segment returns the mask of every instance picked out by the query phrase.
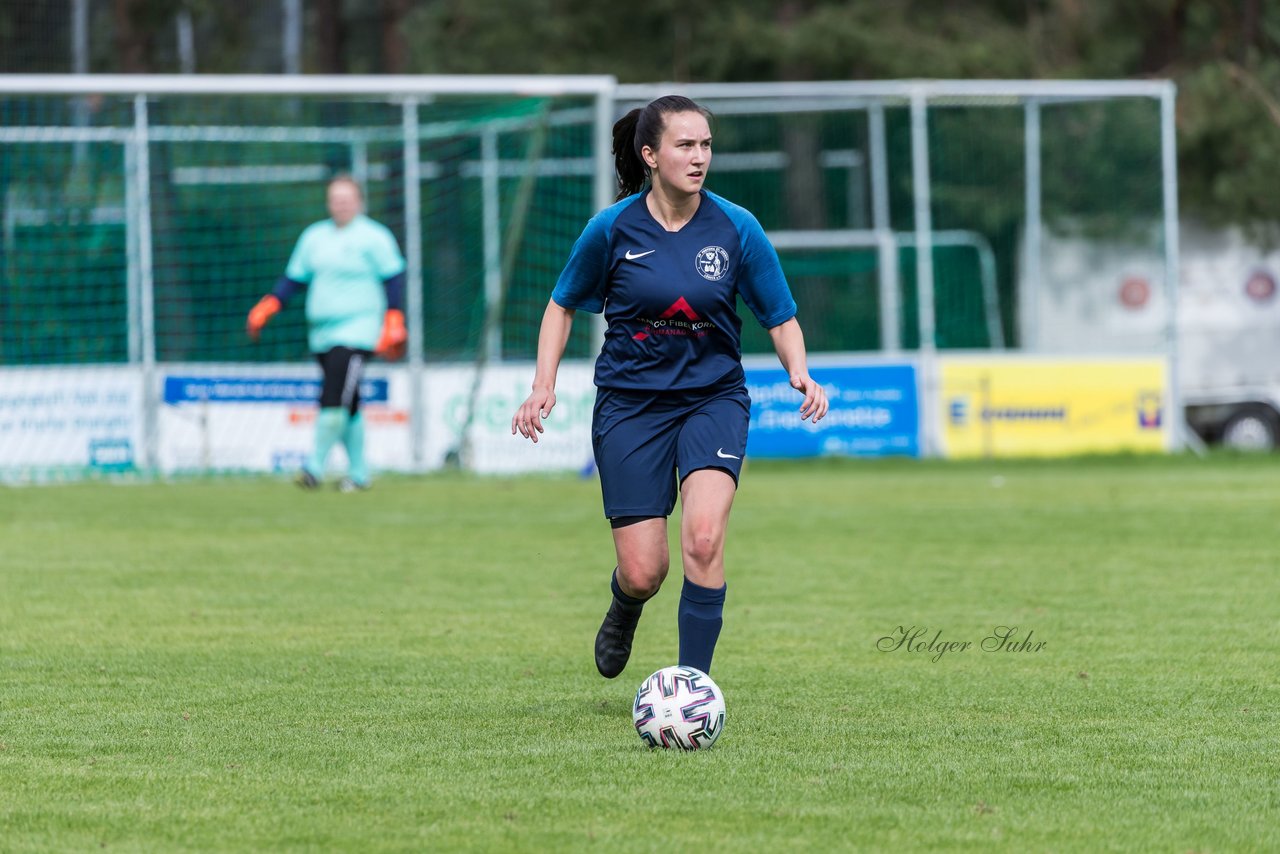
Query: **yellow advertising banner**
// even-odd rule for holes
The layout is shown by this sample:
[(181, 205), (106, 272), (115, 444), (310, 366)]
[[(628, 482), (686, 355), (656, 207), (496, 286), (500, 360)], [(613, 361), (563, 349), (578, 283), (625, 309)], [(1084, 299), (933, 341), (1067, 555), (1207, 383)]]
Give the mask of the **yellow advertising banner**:
[(1047, 456), (1123, 451), (1160, 452), (1168, 448), (1167, 373), (1165, 361), (1156, 358), (1097, 360), (1048, 359), (1026, 356), (986, 357), (945, 357), (940, 360), (940, 415), (945, 456), (952, 457)]

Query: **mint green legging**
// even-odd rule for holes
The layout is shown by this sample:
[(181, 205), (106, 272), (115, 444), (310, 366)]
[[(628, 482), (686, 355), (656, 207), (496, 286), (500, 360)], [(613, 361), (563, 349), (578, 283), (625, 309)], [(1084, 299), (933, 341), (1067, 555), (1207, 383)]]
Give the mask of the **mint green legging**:
[(364, 454), (364, 438), (365, 432), (363, 415), (359, 411), (354, 415), (350, 415), (345, 407), (325, 407), (320, 410), (316, 420), (315, 440), (312, 452), (305, 467), (316, 479), (323, 476), (327, 458), (333, 446), (339, 441), (343, 443), (350, 461), (349, 478), (361, 484), (367, 484), (369, 479), (368, 470)]

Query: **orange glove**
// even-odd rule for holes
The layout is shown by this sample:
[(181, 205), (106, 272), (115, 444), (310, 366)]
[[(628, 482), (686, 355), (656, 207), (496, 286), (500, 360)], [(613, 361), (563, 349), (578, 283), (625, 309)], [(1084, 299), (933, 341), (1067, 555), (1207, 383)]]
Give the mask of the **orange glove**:
[(274, 294), (269, 294), (261, 299), (249, 313), (246, 324), (246, 332), (251, 340), (257, 341), (262, 329), (273, 315), (281, 310), (281, 301)]
[(403, 357), (405, 353), (407, 340), (407, 334), (403, 311), (396, 309), (390, 309), (385, 314), (383, 328), (380, 339), (375, 350), (376, 355), (388, 360), (397, 360)]

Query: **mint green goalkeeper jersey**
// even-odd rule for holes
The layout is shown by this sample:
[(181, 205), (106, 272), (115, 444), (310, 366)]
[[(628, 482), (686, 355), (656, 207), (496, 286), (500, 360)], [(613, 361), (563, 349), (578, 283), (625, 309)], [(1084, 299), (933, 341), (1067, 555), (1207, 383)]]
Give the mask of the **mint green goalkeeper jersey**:
[(405, 262), (393, 234), (384, 226), (361, 213), (340, 229), (330, 218), (307, 227), (298, 240), (285, 272), (288, 278), (307, 285), (306, 313), (309, 329), (309, 349), (315, 353), (322, 353), (339, 346), (373, 351), (379, 339), (387, 306), (384, 280), (405, 271)]

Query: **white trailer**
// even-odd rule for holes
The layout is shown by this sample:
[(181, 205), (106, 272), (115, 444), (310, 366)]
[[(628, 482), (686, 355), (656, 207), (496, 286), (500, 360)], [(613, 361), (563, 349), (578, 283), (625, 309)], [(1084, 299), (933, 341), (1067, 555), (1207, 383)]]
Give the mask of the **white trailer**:
[[(1214, 229), (1182, 224), (1177, 305), (1175, 374), (1186, 422), (1204, 442), (1247, 450), (1274, 450), (1280, 444), (1280, 253), (1251, 242), (1241, 229)], [(1163, 262), (1153, 230), (1101, 240), (1097, 234), (1070, 235), (1046, 229), (1041, 239), (1041, 277), (1037, 288), (1024, 277), (1020, 289), (1020, 319), (1024, 349), (1045, 353), (1115, 352), (1159, 352), (1167, 349), (1167, 296), (1162, 284)]]

